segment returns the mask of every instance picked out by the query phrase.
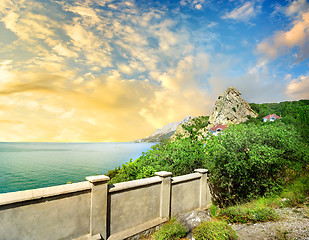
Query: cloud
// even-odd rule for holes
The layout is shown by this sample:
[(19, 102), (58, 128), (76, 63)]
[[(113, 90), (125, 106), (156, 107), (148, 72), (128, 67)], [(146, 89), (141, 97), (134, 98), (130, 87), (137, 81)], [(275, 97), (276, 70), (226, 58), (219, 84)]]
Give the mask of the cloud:
[(236, 8), (230, 12), (228, 12), (223, 16), (221, 17), (224, 19), (230, 19), (240, 21), (248, 22), (250, 19), (255, 17), (259, 12), (261, 7), (259, 6), (255, 6), (255, 2), (254, 1), (245, 2), (241, 7)]
[(301, 14), (301, 18), (293, 22), (293, 26), (287, 31), (278, 31), (271, 37), (261, 42), (257, 45), (257, 51), (266, 57), (271, 59), (275, 59), (279, 56), (289, 53), (292, 49), (296, 47), (296, 51), (297, 53), (295, 59), (296, 62), (301, 61), (305, 59), (309, 56), (309, 10), (308, 12)]
[(309, 6), (309, 2), (308, 4), (307, 0), (293, 0), (290, 5), (288, 5), (285, 9), (285, 14), (288, 16), (298, 15), (299, 13), (303, 13), (308, 11)]
[(57, 44), (53, 49), (54, 51), (60, 55), (67, 57), (78, 57), (78, 54), (75, 52), (69, 49), (65, 46), (61, 44)]
[(297, 78), (290, 81), (287, 86), (286, 89), (286, 94), (293, 100), (305, 99), (309, 99), (309, 76), (301, 76)]
[(200, 10), (203, 8), (206, 3), (206, 0), (181, 0), (180, 3), (183, 6), (189, 5), (190, 7), (195, 9)]
[[(2, 141), (129, 141), (150, 135), (156, 129), (167, 123), (181, 120), (189, 114), (194, 116), (210, 114), (216, 97), (228, 87), (232, 85), (244, 92), (249, 92), (249, 99), (272, 99), (272, 90), (282, 91), (275, 83), (265, 84), (264, 79), (270, 80), (264, 63), (247, 69), (249, 73), (242, 73), (237, 76), (231, 69), (238, 69), (242, 63), (237, 56), (222, 55), (217, 51), (218, 36), (208, 29), (218, 24), (213, 22), (205, 22), (193, 29), (190, 20), (177, 9), (170, 11), (163, 6), (154, 8), (139, 8), (135, 1), (118, 2), (120, 1), (80, 0), (71, 2), (54, 0), (50, 5), (51, 9), (47, 9), (45, 4), (29, 0), (24, 2), (25, 8), (20, 1), (1, 11), (6, 27), (17, 34), (18, 39), (10, 44), (0, 63), (0, 128)], [(246, 2), (238, 11), (230, 12), (228, 16), (236, 20), (251, 19), (258, 9), (253, 2)], [(180, 4), (200, 10), (205, 7), (206, 1), (184, 0)], [(27, 52), (20, 58), (16, 57), (16, 52)]]

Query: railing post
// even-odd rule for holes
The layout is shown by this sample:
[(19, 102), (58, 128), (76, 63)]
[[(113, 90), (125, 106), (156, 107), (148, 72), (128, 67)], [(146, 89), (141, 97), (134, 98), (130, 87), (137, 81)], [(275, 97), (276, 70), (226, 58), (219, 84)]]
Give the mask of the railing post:
[(91, 239), (107, 239), (107, 202), (108, 186), (107, 182), (110, 178), (104, 175), (100, 175), (96, 176), (85, 177), (90, 182), (91, 186), (91, 197), (90, 218), (90, 235)]
[(207, 181), (208, 178), (207, 175), (208, 170), (206, 169), (195, 169), (194, 171), (200, 174), (201, 175), (200, 182), (200, 194), (199, 207), (202, 209), (209, 207), (211, 203), (211, 198), (209, 188)]
[(154, 173), (156, 176), (160, 176), (162, 181), (161, 183), (161, 187), (160, 206), (160, 217), (163, 218), (169, 219), (170, 217), (171, 196), (171, 177), (172, 173), (170, 172), (162, 171)]

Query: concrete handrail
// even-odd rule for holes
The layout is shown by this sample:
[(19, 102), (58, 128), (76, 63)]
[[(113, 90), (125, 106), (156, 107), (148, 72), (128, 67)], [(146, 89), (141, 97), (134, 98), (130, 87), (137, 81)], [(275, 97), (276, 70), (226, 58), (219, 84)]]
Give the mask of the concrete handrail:
[(160, 177), (156, 176), (157, 177), (153, 177), (144, 179), (135, 180), (126, 182), (124, 182), (113, 184), (109, 184), (109, 192), (111, 193), (128, 189), (133, 188), (139, 187), (152, 184), (159, 183), (162, 181)]
[(87, 180), (83, 182), (75, 183), (56, 186), (50, 187), (41, 188), (37, 189), (21, 191), (1, 194), (0, 197), (0, 206), (14, 203), (18, 202), (22, 202), (32, 200), (44, 198), (61, 195), (64, 194), (73, 193), (82, 191), (89, 190), (91, 189), (90, 184)]
[(180, 183), (183, 182), (192, 180), (197, 179), (199, 179), (201, 177), (199, 173), (191, 173), (193, 174), (189, 174), (175, 177), (172, 178), (172, 184)]

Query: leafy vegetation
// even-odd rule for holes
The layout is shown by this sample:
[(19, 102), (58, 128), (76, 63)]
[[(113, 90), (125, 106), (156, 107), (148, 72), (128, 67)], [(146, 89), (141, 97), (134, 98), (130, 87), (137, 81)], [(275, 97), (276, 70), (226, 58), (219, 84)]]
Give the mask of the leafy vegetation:
[(199, 130), (207, 126), (208, 124), (209, 116), (200, 116), (192, 119), (190, 124), (183, 124), (182, 127), (186, 130), (190, 132), (192, 136), (193, 135), (196, 134)]
[(193, 230), (193, 233), (194, 239), (199, 240), (231, 240), (238, 239), (238, 237), (235, 231), (224, 221), (213, 220), (213, 221), (204, 222), (202, 223)]
[[(206, 168), (210, 171), (209, 179), (214, 199), (219, 206), (226, 206), (244, 202), (262, 196), (278, 193), (288, 184), (302, 176), (307, 176), (309, 171), (309, 150), (308, 146), (309, 122), (308, 100), (303, 100), (296, 102), (290, 102), (266, 104), (250, 104), (259, 115), (257, 119), (252, 118), (244, 123), (231, 126), (218, 136), (205, 137), (198, 141), (198, 131), (207, 125), (208, 117), (199, 117), (194, 119), (191, 124), (182, 126), (192, 135), (184, 139), (178, 138), (174, 142), (166, 141), (153, 147), (136, 160), (123, 164), (121, 168), (117, 168), (108, 172), (112, 183), (133, 180), (153, 176), (156, 171), (170, 171), (175, 176), (191, 173), (197, 168)], [(282, 116), (282, 120), (263, 123), (262, 117), (274, 113)], [(298, 195), (296, 199), (286, 193), (289, 202), (303, 201), (304, 196)]]
[(206, 158), (204, 167), (209, 169), (211, 174), (210, 181), (212, 185), (213, 195), (219, 205), (229, 205), (244, 201), (282, 189), (285, 182), (290, 181), (294, 179), (304, 172), (309, 161), (308, 147), (304, 144), (293, 126), (288, 126), (280, 122), (274, 122), (258, 126), (254, 124), (244, 124), (234, 125), (225, 130), (224, 134), (208, 139), (205, 148), (205, 152)]
[(182, 224), (174, 219), (171, 219), (171, 220), (162, 226), (153, 236), (154, 239), (157, 240), (175, 240), (180, 239), (186, 236), (187, 232), (184, 226), (182, 226)]
[(251, 103), (250, 105), (254, 111), (258, 113), (257, 119), (253, 119), (250, 121), (261, 122), (262, 118), (270, 114), (275, 114), (282, 117), (282, 122), (288, 124), (292, 124), (299, 132), (299, 133), (306, 142), (309, 142), (309, 100), (299, 100), (301, 101), (296, 101), (276, 103), (271, 103), (257, 104)]
[(219, 217), (223, 219), (229, 223), (246, 223), (253, 222), (251, 223), (261, 222), (274, 221), (278, 220), (278, 216), (274, 210), (268, 207), (261, 207), (249, 208), (242, 206), (233, 206), (221, 210), (219, 214)]
[(274, 208), (291, 207), (299, 206), (306, 203), (306, 200), (309, 196), (309, 177), (307, 174), (306, 176), (302, 176), (294, 181), (294, 182), (287, 184), (281, 192), (269, 195), (270, 196), (261, 197), (246, 204), (252, 207), (263, 207), (265, 206)]
[(215, 218), (216, 216), (217, 218), (217, 214), (218, 210), (216, 205), (211, 205), (209, 210), (210, 210), (211, 217)]
[(160, 171), (167, 171), (172, 172), (174, 176), (192, 173), (194, 169), (203, 167), (204, 163), (205, 154), (204, 153), (205, 150), (202, 142), (194, 142), (193, 144), (191, 139), (180, 139), (174, 142), (167, 141), (163, 143), (152, 146), (152, 150), (146, 151), (148, 152), (142, 154), (142, 156), (133, 162), (131, 161), (127, 163), (122, 165), (122, 167), (108, 172), (107, 174), (111, 179), (111, 183), (113, 183), (138, 179), (149, 177), (154, 175), (155, 172)]

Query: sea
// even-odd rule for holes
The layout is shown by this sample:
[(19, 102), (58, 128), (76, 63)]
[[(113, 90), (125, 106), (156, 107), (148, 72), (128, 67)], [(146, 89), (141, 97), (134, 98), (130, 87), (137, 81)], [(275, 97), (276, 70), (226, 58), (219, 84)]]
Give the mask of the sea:
[(102, 174), (106, 174), (110, 170), (114, 169), (129, 161), (136, 159), (149, 149), (156, 143), (98, 143), (28, 143), (22, 142), (12, 143), (2, 142), (0, 145), (0, 193), (12, 192), (40, 188), (77, 182), (86, 181), (85, 177)]

